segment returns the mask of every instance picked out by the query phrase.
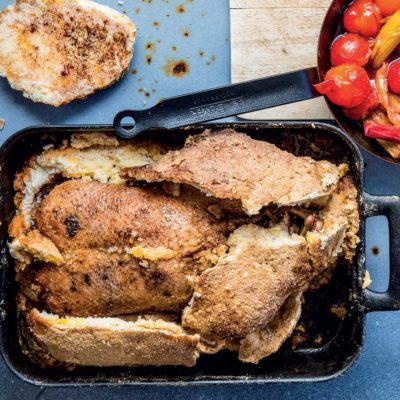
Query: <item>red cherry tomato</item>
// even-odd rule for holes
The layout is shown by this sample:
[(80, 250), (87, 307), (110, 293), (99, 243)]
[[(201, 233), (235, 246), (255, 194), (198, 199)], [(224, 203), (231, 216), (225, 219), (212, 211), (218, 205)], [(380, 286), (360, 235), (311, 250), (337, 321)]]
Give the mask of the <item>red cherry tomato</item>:
[(313, 86), (321, 94), (325, 95), (335, 104), (348, 108), (355, 107), (361, 104), (369, 96), (371, 89), (371, 84), (367, 72), (362, 67), (351, 64), (333, 67), (326, 73), (324, 82)]
[(389, 16), (393, 14), (397, 11), (400, 10), (400, 0), (375, 0), (375, 2), (379, 8), (383, 16)]
[(398, 59), (390, 64), (388, 71), (387, 80), (388, 78), (388, 84), (390, 91), (396, 94), (400, 94), (400, 59)]
[(346, 11), (344, 15), (344, 20), (343, 20), (346, 31), (359, 34), (366, 37), (372, 37), (376, 36), (380, 29), (382, 17), (379, 9), (373, 0), (355, 0)]
[(331, 61), (331, 66), (336, 66), (344, 64), (356, 64), (360, 66), (366, 65), (369, 60), (371, 52), (370, 47), (368, 40), (361, 36), (357, 34), (347, 33), (341, 36), (340, 36), (333, 42), (330, 55)]
[(343, 110), (345, 115), (350, 118), (354, 120), (363, 120), (367, 118), (373, 110), (377, 108), (379, 104), (379, 100), (377, 91), (374, 85), (371, 85), (371, 89), (370, 93), (366, 99), (359, 105), (355, 107), (351, 108), (344, 108)]

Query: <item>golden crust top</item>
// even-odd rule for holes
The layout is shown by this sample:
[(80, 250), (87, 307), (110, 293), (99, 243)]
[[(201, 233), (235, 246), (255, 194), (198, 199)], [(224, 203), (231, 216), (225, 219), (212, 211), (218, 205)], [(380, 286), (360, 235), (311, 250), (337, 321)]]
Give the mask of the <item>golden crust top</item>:
[(142, 321), (131, 322), (115, 318), (110, 319), (82, 318), (61, 318), (45, 313), (40, 313), (36, 308), (27, 313), (27, 327), (37, 344), (48, 354), (57, 360), (65, 363), (88, 366), (110, 366), (163, 365), (176, 365), (193, 366), (196, 362), (198, 355), (196, 347), (199, 341), (199, 336), (186, 334), (179, 325), (161, 320), (153, 321)]
[(249, 224), (240, 228), (233, 233), (228, 242), (231, 247), (229, 252), (226, 256), (222, 257), (216, 266), (205, 271), (198, 280), (191, 303), (184, 313), (182, 325), (206, 336), (215, 335), (222, 338), (242, 338), (255, 331), (266, 327), (291, 293), (305, 289), (306, 282), (311, 273), (306, 243), (303, 237), (296, 235), (289, 235), (281, 225), (268, 229)]
[(264, 141), (255, 140), (244, 134), (239, 133), (231, 129), (216, 132), (207, 131), (202, 134), (188, 139), (183, 149), (170, 152), (156, 162), (143, 167), (126, 168), (122, 175), (127, 179), (142, 180), (149, 182), (166, 181), (191, 185), (214, 197), (221, 199), (240, 200), (245, 211), (250, 215), (257, 214), (262, 207), (272, 203), (280, 206), (293, 205), (305, 202), (331, 194), (336, 189), (339, 179), (339, 169), (328, 161), (316, 161), (308, 157), (298, 157), (279, 149), (273, 145)]

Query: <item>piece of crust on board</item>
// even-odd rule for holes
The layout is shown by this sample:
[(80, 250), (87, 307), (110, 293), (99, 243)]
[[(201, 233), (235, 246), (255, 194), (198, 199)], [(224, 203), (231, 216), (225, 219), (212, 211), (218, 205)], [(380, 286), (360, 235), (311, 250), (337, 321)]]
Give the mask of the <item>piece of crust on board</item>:
[(0, 13), (0, 76), (6, 77), (13, 88), (23, 92), (24, 96), (34, 101), (56, 106), (69, 103), (73, 100), (84, 98), (98, 90), (108, 87), (118, 80), (129, 67), (133, 54), (133, 47), (136, 36), (136, 28), (133, 22), (125, 15), (113, 9), (89, 0), (19, 0), (14, 4), (7, 7)]
[(155, 366), (168, 365), (181, 365), (189, 367), (195, 365), (198, 357), (197, 347), (200, 336), (187, 334), (180, 326), (175, 323), (159, 319), (155, 320), (147, 320), (140, 318), (135, 321), (116, 318), (63, 318), (44, 312), (40, 312), (36, 309), (32, 309), (26, 316), (26, 329), (33, 340), (31, 345), (38, 354), (38, 349), (45, 354), (44, 359), (51, 360), (71, 365), (107, 367), (116, 366), (138, 366), (151, 365)]

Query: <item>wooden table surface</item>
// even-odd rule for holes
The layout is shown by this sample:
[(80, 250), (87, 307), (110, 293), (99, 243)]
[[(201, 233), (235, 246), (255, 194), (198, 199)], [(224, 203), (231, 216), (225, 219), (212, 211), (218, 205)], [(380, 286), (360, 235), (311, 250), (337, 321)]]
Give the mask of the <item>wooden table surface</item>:
[[(326, 12), (330, 4), (331, 0), (230, 0), (231, 15), (232, 65), (232, 82), (238, 82), (267, 76), (316, 65), (318, 36)], [(323, 98), (303, 102), (245, 115), (253, 119), (327, 119), (332, 118)]]

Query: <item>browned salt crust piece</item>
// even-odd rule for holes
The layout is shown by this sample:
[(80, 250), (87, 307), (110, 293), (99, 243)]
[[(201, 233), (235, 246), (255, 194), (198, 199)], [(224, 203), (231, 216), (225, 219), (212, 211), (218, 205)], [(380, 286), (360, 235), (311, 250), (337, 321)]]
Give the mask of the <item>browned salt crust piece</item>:
[(320, 198), (329, 195), (336, 189), (340, 175), (339, 168), (327, 161), (316, 161), (308, 157), (298, 157), (279, 149), (273, 145), (264, 141), (255, 140), (246, 135), (229, 129), (216, 132), (206, 131), (202, 134), (188, 139), (183, 149), (176, 151), (169, 152), (157, 162), (141, 167), (128, 168), (123, 171), (122, 176), (127, 179), (150, 182), (170, 181), (176, 183), (184, 183), (200, 189), (208, 195), (221, 199), (240, 200), (245, 211), (250, 215), (257, 214), (262, 207), (273, 203), (279, 206), (295, 205)]
[(34, 101), (57, 106), (68, 103), (75, 99), (84, 98), (98, 90), (108, 87), (118, 80), (129, 67), (133, 54), (133, 47), (136, 35), (136, 27), (129, 18), (113, 9), (89, 0), (19, 0), (14, 4), (7, 7), (0, 13), (0, 76), (6, 77), (13, 88), (23, 92), (24, 96)]
[(195, 291), (190, 305), (185, 309), (182, 322), (183, 326), (191, 329), (207, 337), (214, 335), (221, 338), (235, 339), (244, 337), (267, 326), (290, 295), (303, 289), (311, 275), (306, 243), (303, 237), (296, 235), (289, 235), (282, 225), (267, 229), (252, 225), (247, 225), (238, 229), (233, 233), (228, 241), (230, 248), (229, 253), (221, 258), (216, 266), (205, 271), (198, 280), (195, 286)]
[(37, 345), (52, 358), (60, 362), (74, 365), (108, 367), (112, 366), (169, 365), (181, 365), (189, 367), (195, 365), (198, 355), (196, 347), (199, 341), (199, 336), (186, 334), (180, 326), (174, 323), (161, 320), (149, 320), (139, 319), (134, 322), (116, 318), (63, 318), (33, 309), (27, 315), (27, 328)]
[(306, 236), (307, 241), (315, 276), (328, 273), (335, 267), (338, 257), (342, 256), (349, 261), (353, 260), (359, 240), (358, 232), (359, 232), (360, 221), (357, 201), (358, 193), (350, 177), (346, 176), (340, 182), (338, 189), (331, 197), (324, 210), (320, 213), (320, 217), (324, 224), (322, 230), (308, 232)]
[(240, 341), (239, 350), (239, 359), (244, 362), (254, 363), (257, 364), (261, 359), (265, 358), (278, 351), (287, 338), (292, 334), (301, 316), (301, 302), (302, 292), (289, 297), (269, 324), (265, 328), (250, 334)]

